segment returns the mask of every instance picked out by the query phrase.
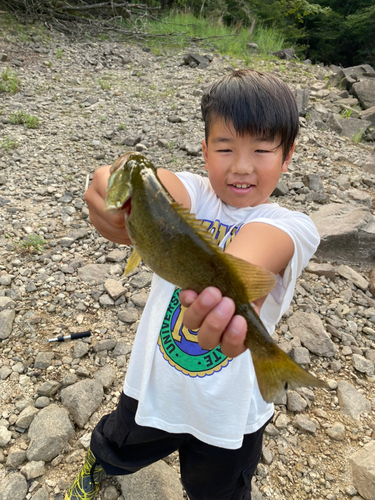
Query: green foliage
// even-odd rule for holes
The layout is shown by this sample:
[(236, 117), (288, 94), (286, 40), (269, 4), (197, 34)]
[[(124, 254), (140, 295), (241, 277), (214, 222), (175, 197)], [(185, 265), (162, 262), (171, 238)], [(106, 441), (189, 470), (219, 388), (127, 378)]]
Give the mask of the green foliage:
[(27, 236), (21, 241), (13, 243), (14, 247), (14, 250), (22, 253), (25, 252), (33, 253), (37, 253), (44, 250), (44, 247), (47, 242), (39, 235), (31, 234)]
[(9, 151), (18, 147), (18, 142), (8, 137), (5, 137), (0, 143), (0, 147), (6, 151)]
[(343, 109), (340, 113), (340, 115), (344, 118), (349, 118), (351, 115), (353, 111), (353, 109)]
[(36, 117), (28, 114), (22, 111), (18, 111), (16, 112), (12, 112), (10, 115), (9, 119), (11, 123), (16, 124), (25, 124), (26, 127), (32, 129), (38, 128), (40, 125), (39, 118)]
[(363, 135), (363, 131), (361, 128), (357, 133), (352, 136), (352, 141), (357, 144), (358, 143), (361, 141)]
[(331, 7), (323, 7), (316, 3), (312, 4), (306, 0), (281, 0), (278, 2), (281, 8), (285, 8), (287, 15), (292, 16), (296, 18), (298, 22), (303, 23), (305, 18), (308, 16), (320, 14), (327, 14), (331, 12)]
[(0, 76), (0, 92), (7, 92), (13, 94), (19, 91), (20, 80), (19, 79), (16, 73), (8, 67), (6, 67), (2, 72)]
[(226, 25), (221, 18), (217, 19), (211, 18), (196, 17), (190, 12), (184, 13), (173, 11), (161, 20), (147, 19), (139, 28), (154, 36), (149, 43), (153, 48), (153, 52), (159, 52), (167, 46), (182, 48), (188, 47), (191, 39), (200, 42), (205, 50), (214, 50), (232, 57), (244, 58), (248, 56), (247, 43), (252, 42), (258, 44), (261, 52), (266, 53), (279, 50), (284, 46), (284, 38), (277, 29), (260, 24), (255, 29), (252, 34), (247, 27), (239, 25), (235, 27)]
[(98, 82), (102, 90), (110, 90), (111, 88), (111, 83), (104, 79), (99, 79)]

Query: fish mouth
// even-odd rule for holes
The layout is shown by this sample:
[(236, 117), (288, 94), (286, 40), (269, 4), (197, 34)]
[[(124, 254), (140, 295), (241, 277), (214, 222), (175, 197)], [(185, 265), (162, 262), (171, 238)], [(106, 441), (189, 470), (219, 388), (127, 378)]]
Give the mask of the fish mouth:
[(126, 219), (127, 218), (130, 216), (131, 212), (131, 195), (130, 197), (126, 199), (126, 200), (121, 207), (121, 212), (122, 210), (125, 214)]

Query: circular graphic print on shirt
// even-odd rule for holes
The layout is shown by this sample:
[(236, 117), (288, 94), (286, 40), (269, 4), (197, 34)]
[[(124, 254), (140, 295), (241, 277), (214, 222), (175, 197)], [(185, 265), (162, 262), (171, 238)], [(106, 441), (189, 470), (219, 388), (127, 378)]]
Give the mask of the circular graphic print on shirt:
[(221, 351), (220, 346), (208, 351), (201, 348), (198, 343), (197, 336), (198, 330), (190, 330), (185, 327), (182, 321), (184, 309), (179, 300), (179, 295), (180, 289), (176, 289), (172, 297), (168, 308), (165, 315), (158, 339), (158, 344), (164, 359), (168, 361), (170, 365), (186, 375), (192, 377), (202, 377), (209, 376), (227, 366), (232, 359), (225, 356)]

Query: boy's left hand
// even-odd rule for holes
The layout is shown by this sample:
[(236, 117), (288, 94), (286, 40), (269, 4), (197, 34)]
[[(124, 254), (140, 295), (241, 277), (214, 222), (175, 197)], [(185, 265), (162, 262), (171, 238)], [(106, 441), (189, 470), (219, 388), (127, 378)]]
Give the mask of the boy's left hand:
[[(204, 349), (211, 350), (221, 343), (221, 349), (224, 355), (231, 357), (235, 357), (243, 353), (246, 349), (244, 342), (247, 330), (247, 326), (245, 318), (239, 315), (235, 315), (235, 306), (233, 300), (227, 297), (223, 297), (220, 291), (217, 288), (209, 287), (199, 294), (191, 290), (181, 290), (180, 297), (181, 304), (187, 308), (184, 315), (183, 321), (185, 326), (190, 329), (199, 329), (198, 336), (198, 343)], [(259, 314), (259, 308), (255, 305), (255, 309)]]

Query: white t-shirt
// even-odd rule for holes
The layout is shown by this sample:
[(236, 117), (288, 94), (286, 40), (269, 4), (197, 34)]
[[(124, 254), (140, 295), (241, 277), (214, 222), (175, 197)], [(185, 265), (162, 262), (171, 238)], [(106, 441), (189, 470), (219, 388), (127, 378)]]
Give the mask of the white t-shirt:
[[(124, 393), (139, 401), (136, 420), (139, 425), (150, 426), (173, 433), (189, 433), (207, 444), (230, 449), (237, 449), (242, 445), (243, 435), (257, 431), (273, 415), (273, 405), (265, 402), (260, 394), (249, 350), (234, 359), (225, 357), (218, 347), (209, 351), (202, 350), (197, 342), (197, 332), (189, 330), (182, 323), (182, 313), (177, 291), (174, 285), (154, 274), (150, 294), (138, 328), (124, 385)], [(275, 288), (268, 296), (261, 309), (260, 317), (270, 334), (274, 331), (275, 325), (288, 308), (292, 300), (296, 280), (318, 246), (319, 237), (313, 222), (304, 214), (290, 211), (275, 204), (263, 204), (255, 207), (237, 208), (225, 204), (216, 195), (207, 178), (186, 172), (177, 174), (189, 193), (191, 201), (191, 210), (218, 242), (219, 247), (225, 248), (244, 224), (255, 222), (270, 224), (285, 231), (292, 239), (294, 244), (294, 254), (282, 277), (278, 276), (278, 282)]]

